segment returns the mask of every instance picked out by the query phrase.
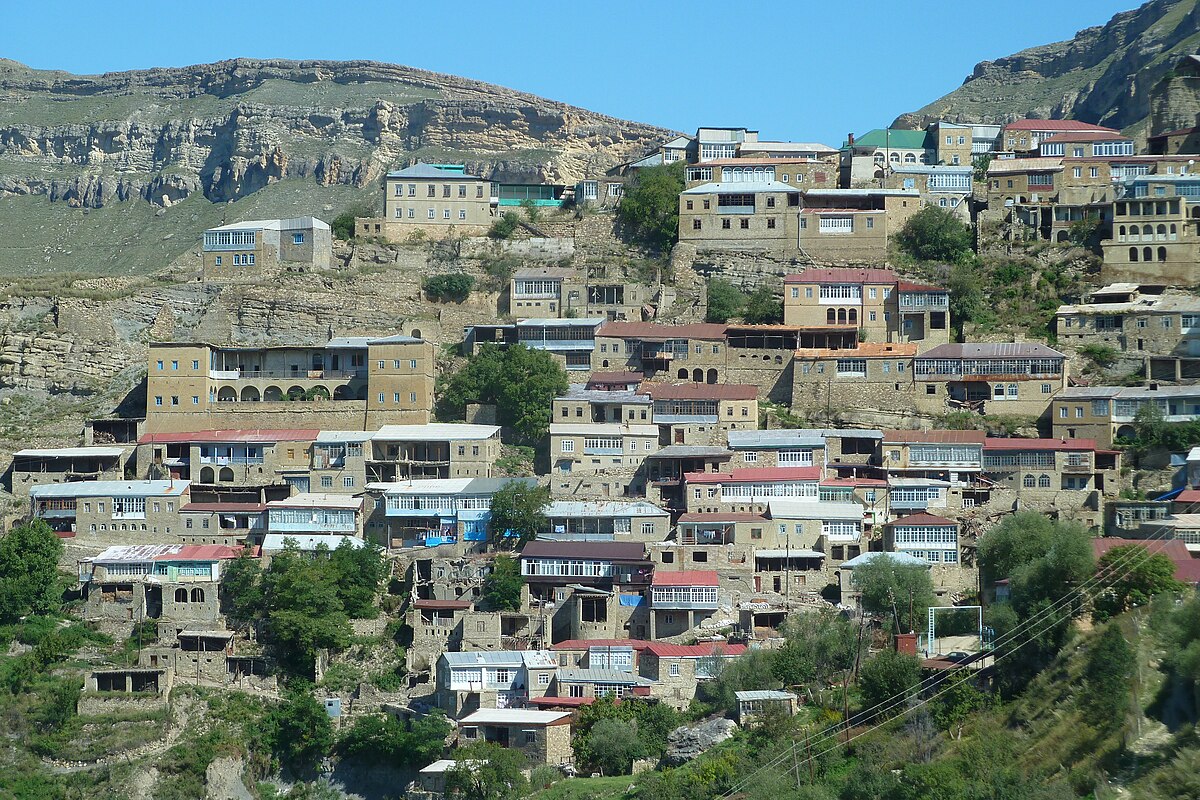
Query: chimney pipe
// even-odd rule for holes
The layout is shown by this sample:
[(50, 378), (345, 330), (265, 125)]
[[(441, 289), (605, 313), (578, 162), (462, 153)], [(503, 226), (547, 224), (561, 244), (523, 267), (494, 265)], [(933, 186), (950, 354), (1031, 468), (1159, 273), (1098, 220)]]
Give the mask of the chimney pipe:
[(855, 141), (855, 137), (853, 133), (847, 133), (847, 141), (848, 145), (854, 145)]

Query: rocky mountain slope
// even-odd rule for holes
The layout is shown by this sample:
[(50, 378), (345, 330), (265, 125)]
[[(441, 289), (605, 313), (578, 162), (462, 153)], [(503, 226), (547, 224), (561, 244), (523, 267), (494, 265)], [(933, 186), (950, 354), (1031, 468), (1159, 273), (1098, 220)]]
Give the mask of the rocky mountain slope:
[(1028, 116), (1042, 118), (1072, 118), (1142, 133), (1150, 110), (1150, 93), (1181, 56), (1195, 53), (1200, 46), (1200, 11), (1197, 0), (1151, 0), (1137, 9), (1115, 15), (1106, 25), (1084, 29), (1071, 40), (1031, 48), (1007, 57), (979, 63), (959, 89), (896, 121), (900, 126), (913, 127), (926, 120), (937, 119), (989, 122), (1005, 122)]
[[(28, 228), (33, 220), (48, 226), (21, 247), (0, 247), (0, 269), (54, 263), (54, 252), (41, 253), (37, 246), (65, 241), (100, 250), (120, 244), (120, 237), (88, 241), (76, 221), (21, 200), (34, 197), (92, 211), (132, 200), (169, 208), (196, 196), (207, 202), (190, 205), (189, 221), (168, 231), (180, 239), (176, 247), (139, 257), (157, 262), (143, 265), (133, 256), (114, 265), (120, 271), (159, 268), (189, 245), (214, 216), (207, 207), (246, 198), (267, 186), (295, 179), (317, 191), (299, 190), (280, 213), (336, 211), (347, 199), (374, 198), (378, 179), (390, 168), (417, 160), (465, 162), (472, 170), (510, 180), (541, 180), (568, 183), (643, 153), (669, 132), (476, 81), (382, 63), (237, 59), (212, 64), (81, 76), (35, 69), (0, 59), (0, 227)], [(145, 223), (145, 214), (132, 221), (109, 216), (118, 229)], [(59, 251), (58, 270), (79, 267)]]

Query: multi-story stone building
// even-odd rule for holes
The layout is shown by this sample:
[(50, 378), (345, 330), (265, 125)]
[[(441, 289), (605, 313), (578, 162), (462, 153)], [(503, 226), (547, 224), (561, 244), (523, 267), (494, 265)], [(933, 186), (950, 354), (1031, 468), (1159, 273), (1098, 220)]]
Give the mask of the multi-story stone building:
[(416, 232), (433, 239), (441, 239), (453, 235), (476, 236), (485, 234), (498, 215), (499, 200), (498, 185), (487, 179), (467, 174), (464, 165), (419, 163), (399, 170), (389, 172), (384, 181), (384, 217), (356, 220), (356, 232), (361, 236), (380, 236), (391, 241), (403, 241)]
[(125, 476), (126, 466), (133, 451), (132, 447), (124, 446), (97, 446), (45, 449), (23, 449), (13, 455), (11, 474), (11, 487), (13, 494), (19, 497), (27, 497), (33, 486), (89, 480), (119, 480)]
[(656, 542), (666, 540), (671, 526), (669, 512), (651, 503), (643, 501), (587, 501), (555, 499), (542, 510), (547, 522), (545, 531), (538, 534), (538, 538), (553, 541), (623, 541)]
[(791, 406), (793, 411), (809, 419), (829, 420), (834, 425), (848, 411), (879, 413), (888, 416), (911, 414), (917, 401), (912, 369), (919, 345), (911, 343), (883, 343), (865, 342), (848, 348), (799, 348), (793, 354)]
[(1042, 344), (1030, 343), (996, 344), (990, 343), (942, 344), (917, 356), (913, 363), (913, 379), (917, 385), (916, 398), (919, 409), (935, 412), (946, 407), (984, 410), (988, 412), (1039, 417), (1044, 413), (1051, 399), (1066, 387), (1066, 356)]
[(808, 259), (828, 263), (879, 263), (887, 260), (889, 240), (923, 206), (920, 194), (914, 189), (863, 188), (859, 189), (808, 188), (799, 198), (798, 249), (800, 255)]
[(366, 455), (366, 482), (387, 482), (418, 478), (486, 478), (492, 475), (495, 463), (500, 454), (500, 430), (499, 426), (459, 423), (430, 423), (421, 425), (385, 425), (371, 436), (370, 447)]
[(973, 187), (973, 172), (969, 156), (965, 162), (968, 166), (921, 165), (895, 166), (889, 168), (885, 182), (886, 188), (910, 190), (916, 190), (923, 204), (943, 208), (968, 224), (971, 220), (970, 199)]
[(206, 230), (203, 235), (201, 251), (204, 280), (257, 279), (264, 273), (286, 268), (306, 269), (330, 267), (332, 255), (332, 239), (330, 225), (312, 216), (291, 219), (255, 220), (228, 224)]
[(884, 526), (886, 552), (901, 553), (933, 563), (944, 564), (960, 564), (959, 524), (955, 521), (926, 513), (918, 513), (902, 517)]
[(688, 632), (716, 613), (719, 607), (719, 582), (717, 572), (710, 570), (693, 570), (668, 572), (655, 571), (651, 582), (649, 602), (650, 618), (650, 636), (652, 640), (673, 637)]
[(465, 717), (480, 709), (500, 709), (519, 708), (532, 698), (546, 695), (558, 664), (555, 654), (547, 649), (515, 652), (443, 652), (437, 660), (435, 677), (436, 685), (435, 697), (438, 705), (452, 718)]
[(1094, 439), (1099, 447), (1110, 448), (1117, 439), (1132, 440), (1136, 435), (1135, 421), (1138, 410), (1144, 406), (1152, 405), (1158, 408), (1166, 422), (1189, 422), (1200, 418), (1200, 385), (1166, 386), (1152, 384), (1146, 387), (1083, 386), (1067, 388), (1052, 400), (1050, 416), (1054, 436), (1058, 438), (1081, 438)]
[(906, 281), (888, 269), (811, 269), (784, 277), (784, 324), (806, 327), (833, 326), (857, 327), (865, 342), (914, 342), (922, 350), (949, 342), (949, 293), (944, 288)]
[(849, 134), (841, 149), (841, 168), (840, 185), (844, 187), (857, 187), (869, 185), (881, 185), (888, 167), (937, 163), (937, 145), (927, 131), (894, 129), (874, 129), (859, 137)]
[(927, 143), (931, 139), (935, 147), (935, 159), (933, 163), (938, 165), (970, 167), (975, 154), (973, 126), (957, 124), (938, 120), (927, 127)]
[(571, 743), (571, 714), (563, 711), (532, 710), (516, 708), (487, 708), (478, 710), (459, 719), (457, 745), (464, 746), (479, 741), (492, 742), (523, 754), (531, 768), (539, 766), (558, 766), (572, 763), (574, 758)]
[(320, 432), (313, 429), (267, 430), (208, 430), (178, 433), (169, 432), (147, 433), (138, 440), (137, 461), (146, 477), (168, 476), (207, 486), (236, 487), (257, 487), (286, 483), (306, 492), (311, 446)]
[[(491, 518), (491, 504), (494, 493), (512, 481), (530, 488), (537, 483), (534, 478), (454, 478), (406, 480), (402, 482), (371, 484), (368, 488), (368, 531), (373, 539), (392, 547), (435, 547), (441, 545), (456, 545), (455, 551), (482, 550), (488, 541)], [(503, 537), (506, 533), (498, 530), (497, 537)]]
[(324, 346), (220, 347), (204, 343), (150, 343), (148, 361), (146, 430), (151, 433), (245, 428), (254, 429), (289, 429), (299, 420), (312, 427), (374, 429), (386, 423), (428, 423), (432, 406), (435, 371), (433, 346), (420, 338), (400, 335), (385, 337), (347, 337), (332, 339)]
[(774, 176), (774, 167), (763, 168), (762, 179), (756, 179), (756, 174), (734, 173), (745, 168), (721, 167), (732, 177), (737, 174), (737, 181), (702, 183), (683, 190), (679, 199), (679, 242), (696, 246), (699, 250), (763, 250), (775, 252), (794, 251), (797, 234), (797, 211), (800, 205), (799, 187), (766, 178), (766, 174)]
[(1200, 205), (1194, 200), (1200, 193), (1200, 174), (1146, 175), (1126, 179), (1123, 194), (1113, 204), (1113, 238), (1102, 242), (1104, 257), (1103, 280), (1185, 286), (1192, 286), (1200, 282), (1200, 272), (1196, 266), (1200, 261)]
[(660, 441), (676, 444), (697, 445), (720, 445), (724, 443), (726, 432), (733, 430), (758, 429), (758, 387), (749, 385), (688, 383), (680, 384), (648, 383), (638, 391), (653, 400), (653, 422), (661, 431)]
[(172, 480), (145, 481), (85, 481), (35, 486), (30, 489), (30, 516), (47, 522), (59, 535), (67, 538), (78, 536), (100, 543), (117, 542), (173, 543), (180, 536), (178, 510), (188, 502), (189, 482)]
[(287, 498), (266, 503), (267, 531), (269, 535), (287, 537), (308, 537), (319, 536), (339, 539), (343, 537), (362, 538), (364, 533), (364, 497), (338, 494), (310, 493), (300, 493)]
[(1003, 150), (1021, 155), (1032, 153), (1038, 150), (1043, 141), (1065, 134), (1077, 135), (1084, 133), (1120, 134), (1114, 129), (1075, 120), (1024, 119), (1011, 122), (1004, 125), (1001, 132), (1001, 145)]
[[(514, 323), (468, 326), (464, 332), (463, 352), (467, 355), (473, 355), (484, 345), (490, 344), (504, 348), (519, 344), (529, 348), (547, 352), (573, 376), (590, 374), (599, 328), (607, 322), (606, 316), (585, 318), (542, 319), (521, 319)], [(581, 383), (585, 377), (579, 377)]]
[(596, 348), (593, 355), (593, 368), (599, 370), (622, 369), (639, 372), (647, 379), (672, 379), (714, 384), (723, 382), (726, 357), (725, 325), (708, 323), (673, 325), (645, 322), (608, 322), (600, 327), (596, 335)]
[(785, 499), (818, 501), (822, 469), (818, 466), (806, 467), (747, 468), (723, 473), (690, 473), (685, 476), (687, 513), (763, 513), (767, 511), (767, 504), (774, 499)]
[(629, 389), (626, 384), (621, 384), (619, 388), (607, 389), (586, 388), (578, 385), (571, 386), (566, 395), (555, 398), (552, 403), (552, 420), (559, 423), (583, 424), (588, 422), (631, 423), (652, 424), (654, 400), (648, 395), (635, 390), (640, 382), (640, 375), (638, 380), (632, 381), (633, 389)]
[(597, 473), (614, 468), (635, 469), (641, 466), (647, 457), (659, 448), (659, 430), (656, 425), (635, 423), (595, 423), (553, 422), (550, 426), (550, 455), (554, 471), (558, 473)]

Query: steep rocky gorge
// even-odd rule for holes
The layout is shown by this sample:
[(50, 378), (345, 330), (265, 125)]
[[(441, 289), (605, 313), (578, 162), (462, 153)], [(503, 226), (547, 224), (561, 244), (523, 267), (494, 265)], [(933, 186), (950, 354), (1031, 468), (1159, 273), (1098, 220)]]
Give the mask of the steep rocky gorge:
[(137, 198), (168, 206), (198, 191), (214, 203), (238, 199), (274, 181), (290, 178), (368, 186), (390, 167), (423, 152), (456, 156), (475, 170), (505, 178), (569, 182), (645, 152), (667, 132), (651, 126), (623, 121), (500, 87), (406, 67), (363, 61), (342, 62), (237, 59), (206, 65), (81, 76), (31, 69), (11, 61), (0, 61), (0, 195), (41, 194), (76, 206), (93, 207)]

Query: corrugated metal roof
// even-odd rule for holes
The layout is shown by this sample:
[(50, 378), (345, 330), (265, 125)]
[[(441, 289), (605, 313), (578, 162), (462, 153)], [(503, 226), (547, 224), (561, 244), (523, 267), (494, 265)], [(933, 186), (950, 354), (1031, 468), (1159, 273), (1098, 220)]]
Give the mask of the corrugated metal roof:
[(793, 447), (806, 447), (819, 448), (825, 446), (825, 438), (816, 432), (796, 429), (786, 429), (782, 430), (730, 430), (727, 435), (729, 447), (734, 450), (750, 450), (775, 449)]
[(767, 503), (771, 519), (804, 519), (813, 520), (822, 519), (857, 520), (861, 521), (864, 517), (865, 508), (857, 503), (836, 503), (832, 502), (791, 500), (772, 500)]
[(550, 435), (572, 435), (651, 436), (657, 438), (658, 434), (658, 426), (650, 424), (597, 423), (552, 423), (550, 427)]
[(90, 497), (111, 496), (126, 497), (155, 496), (168, 497), (182, 495), (191, 483), (185, 480), (165, 481), (141, 480), (143, 481), (82, 481), (57, 484), (47, 484), (30, 487), (30, 496), (36, 499), (55, 497)]
[(685, 190), (680, 194), (687, 195), (696, 195), (722, 193), (739, 194), (778, 193), (794, 193), (800, 190), (792, 184), (775, 181), (736, 181), (734, 182), (712, 182), (699, 185)]
[(481, 709), (458, 721), (458, 726), (495, 725), (549, 725), (562, 722), (569, 722), (571, 714), (567, 712), (562, 712), (520, 709)]
[(603, 337), (649, 340), (688, 339), (719, 340), (724, 338), (727, 326), (723, 324), (709, 323), (694, 323), (678, 325), (671, 325), (649, 322), (636, 322), (614, 321), (603, 324), (596, 335)]
[(264, 536), (262, 551), (281, 551), (285, 549), (287, 540), (295, 541), (297, 548), (302, 551), (307, 552), (315, 551), (319, 546), (324, 545), (330, 550), (334, 550), (344, 542), (349, 542), (352, 547), (359, 548), (365, 545), (363, 540), (352, 536), (317, 534), (305, 534), (291, 533), (287, 534), (269, 533)]
[(764, 549), (754, 550), (755, 558), (826, 558), (825, 554), (817, 550), (798, 548), (790, 549)]
[(798, 699), (796, 695), (790, 692), (774, 690), (750, 690), (748, 691), (739, 691), (735, 692), (735, 696), (738, 701), (773, 701), (794, 700)]
[(498, 437), (500, 430), (499, 426), (462, 423), (429, 423), (414, 425), (384, 425), (371, 438), (377, 441), (428, 441), (481, 440)]
[(700, 524), (715, 523), (760, 522), (768, 522), (768, 517), (761, 515), (742, 512), (719, 512), (705, 513), (692, 512), (683, 514), (678, 518), (678, 523), (683, 524), (691, 523)]
[(897, 282), (897, 274), (891, 269), (823, 268), (810, 268), (801, 273), (787, 275), (784, 279), (784, 283), (838, 283), (891, 284)]
[(941, 527), (952, 526), (957, 528), (958, 524), (956, 521), (926, 513), (918, 513), (899, 518), (886, 524), (887, 527), (894, 527), (899, 525), (912, 526), (922, 526)]
[(758, 387), (753, 385), (733, 384), (713, 384), (691, 383), (668, 384), (664, 383), (645, 383), (637, 392), (651, 396), (655, 400), (749, 400), (756, 399), (758, 395)]
[(669, 516), (669, 512), (647, 501), (594, 501), (552, 500), (543, 510), (543, 514), (549, 518), (574, 517), (614, 517), (637, 516)]
[(616, 403), (642, 405), (648, 405), (652, 403), (652, 398), (632, 390), (613, 391), (585, 388), (577, 384), (569, 387), (567, 393), (554, 399), (559, 400), (567, 400), (586, 401), (590, 403)]
[(1093, 130), (1120, 133), (1114, 129), (1076, 120), (1056, 119), (1023, 119), (1007, 123), (1003, 127), (1004, 131), (1012, 130), (1047, 131), (1074, 131)]
[(226, 429), (179, 433), (152, 433), (143, 435), (139, 440), (140, 444), (157, 443), (272, 443), (282, 441), (313, 441), (321, 432), (316, 429)]
[(984, 444), (987, 437), (986, 432), (974, 430), (884, 430), (882, 440), (884, 444), (932, 443)]
[(886, 552), (870, 551), (842, 563), (842, 567), (850, 569), (872, 562), (880, 558), (888, 558), (897, 565), (903, 565), (931, 566), (930, 561), (915, 557), (903, 552)]
[(441, 169), (435, 166), (421, 162), (399, 170), (387, 172), (387, 178), (441, 179), (452, 180), (479, 180), (479, 177), (451, 170)]
[(651, 686), (653, 681), (630, 672), (607, 669), (573, 669), (559, 668), (556, 673), (556, 677), (560, 682), (616, 685)]
[(732, 452), (724, 448), (712, 446), (688, 445), (669, 445), (646, 457), (650, 459), (691, 458), (723, 458), (727, 459), (732, 457)]
[(820, 467), (779, 467), (751, 468), (734, 470), (728, 473), (688, 473), (683, 477), (687, 483), (696, 483), (700, 484), (734, 482), (767, 482), (809, 480), (819, 480), (822, 471)]
[(537, 540), (528, 542), (520, 553), (520, 558), (551, 558), (560, 557), (620, 561), (632, 561), (639, 562), (645, 560), (644, 544), (637, 542), (557, 542)]
[(726, 642), (709, 642), (692, 645), (679, 645), (660, 642), (651, 642), (645, 650), (661, 657), (701, 658), (714, 656), (729, 657), (737, 657), (746, 651), (746, 645), (740, 644), (730, 644)]
[(1062, 169), (1062, 157), (1041, 157), (1033, 158), (994, 159), (988, 167), (988, 175), (1046, 171), (1057, 171)]
[(48, 449), (27, 449), (16, 452), (13, 457), (32, 458), (58, 458), (81, 457), (97, 457), (101, 458), (118, 457), (126, 452), (126, 448), (120, 447), (93, 446), (91, 447), (79, 447)]
[(1015, 438), (999, 438), (987, 437), (984, 443), (984, 451), (1037, 450), (1066, 451), (1089, 451), (1097, 449), (1095, 439)]
[(1065, 358), (1064, 354), (1040, 343), (979, 343), (947, 344), (937, 346), (918, 356), (917, 359), (996, 358), (1021, 358), (1028, 357), (1051, 358)]
[(500, 666), (519, 667), (523, 665), (522, 651), (502, 651), (495, 651), (443, 652), (441, 657), (450, 667), (485, 666)]
[(1084, 130), (1080, 131), (1058, 133), (1039, 140), (1039, 145), (1050, 143), (1064, 143), (1106, 141), (1132, 141), (1132, 137), (1128, 137), (1116, 131), (1104, 130), (1100, 131), (1094, 130)]
[(204, 232), (215, 231), (242, 230), (299, 230), (311, 228), (321, 230), (329, 230), (329, 225), (318, 218), (308, 216), (304, 217), (268, 220), (251, 220), (231, 223), (208, 229)]
[(647, 641), (634, 639), (576, 639), (564, 641), (551, 646), (553, 650), (588, 650), (592, 648), (614, 648), (618, 649), (627, 647), (636, 650), (642, 650), (651, 643)]
[(307, 492), (297, 494), (285, 499), (271, 501), (267, 503), (268, 509), (283, 508), (330, 508), (360, 510), (363, 504), (363, 497), (335, 494)]

